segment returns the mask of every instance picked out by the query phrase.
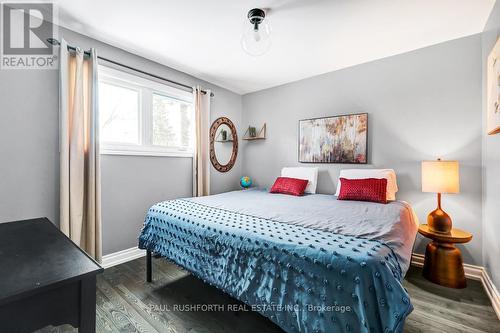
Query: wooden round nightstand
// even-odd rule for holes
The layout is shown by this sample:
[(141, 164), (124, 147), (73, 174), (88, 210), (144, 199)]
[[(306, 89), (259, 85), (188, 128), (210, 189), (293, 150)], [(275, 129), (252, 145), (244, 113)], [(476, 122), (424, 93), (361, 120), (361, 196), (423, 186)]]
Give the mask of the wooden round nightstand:
[(466, 288), (466, 281), (463, 266), (462, 258), (460, 250), (453, 245), (459, 243), (468, 243), (472, 238), (472, 234), (458, 229), (453, 229), (447, 234), (431, 231), (426, 223), (419, 226), (419, 233), (432, 240), (427, 246), (426, 249), (423, 271), (423, 276), (427, 279), (433, 282), (447, 287), (456, 288)]

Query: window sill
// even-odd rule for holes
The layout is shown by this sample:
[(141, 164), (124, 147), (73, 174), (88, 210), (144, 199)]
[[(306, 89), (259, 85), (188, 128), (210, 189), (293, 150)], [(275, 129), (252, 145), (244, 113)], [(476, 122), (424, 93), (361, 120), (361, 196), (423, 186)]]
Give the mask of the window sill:
[(105, 149), (101, 149), (100, 154), (103, 155), (113, 155), (132, 156), (136, 156), (159, 157), (172, 157), (189, 158), (193, 158), (193, 153), (187, 152), (179, 152), (157, 151), (143, 151), (127, 150)]

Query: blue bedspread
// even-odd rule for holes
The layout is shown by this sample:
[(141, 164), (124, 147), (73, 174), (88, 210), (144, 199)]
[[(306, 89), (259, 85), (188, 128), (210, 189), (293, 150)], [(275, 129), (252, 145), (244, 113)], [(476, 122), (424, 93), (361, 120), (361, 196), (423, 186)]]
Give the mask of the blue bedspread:
[(150, 250), (177, 263), (208, 283), (215, 286), (269, 318), (287, 332), (402, 332), (405, 317), (413, 310), (408, 294), (401, 284), (403, 273), (398, 257), (390, 246), (378, 239), (367, 239), (270, 219), (212, 206), (202, 200), (190, 199), (164, 201), (151, 207), (146, 217), (143, 229), (139, 238), (139, 248)]

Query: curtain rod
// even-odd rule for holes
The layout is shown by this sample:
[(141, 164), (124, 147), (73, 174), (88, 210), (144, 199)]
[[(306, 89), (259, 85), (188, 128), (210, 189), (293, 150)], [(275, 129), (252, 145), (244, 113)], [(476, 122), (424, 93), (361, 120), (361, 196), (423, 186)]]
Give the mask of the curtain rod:
[[(159, 76), (124, 64), (118, 62), (101, 56), (98, 56), (97, 58), (104, 61), (142, 74), (176, 85), (192, 91), (194, 89), (191, 86)], [(56, 46), (60, 46), (60, 42), (54, 38), (48, 38), (47, 41), (51, 44)], [(68, 51), (76, 52), (76, 48), (72, 46), (68, 45)], [(90, 51), (84, 51), (84, 56), (90, 56)], [(204, 95), (208, 92), (205, 90), (200, 90)], [(212, 91), (210, 96), (214, 98), (214, 94)]]

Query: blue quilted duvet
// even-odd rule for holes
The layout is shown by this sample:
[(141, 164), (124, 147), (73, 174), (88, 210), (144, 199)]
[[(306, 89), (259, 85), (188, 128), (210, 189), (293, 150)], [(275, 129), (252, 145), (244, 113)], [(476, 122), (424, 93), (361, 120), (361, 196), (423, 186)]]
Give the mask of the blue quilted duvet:
[(139, 240), (139, 247), (151, 251), (175, 262), (206, 282), (220, 289), (251, 307), (274, 322), (287, 332), (402, 332), (405, 318), (413, 309), (408, 294), (401, 284), (402, 272), (397, 257), (391, 248), (382, 241), (366, 239), (290, 224), (210, 206), (192, 200), (180, 199), (158, 203), (149, 209)]

